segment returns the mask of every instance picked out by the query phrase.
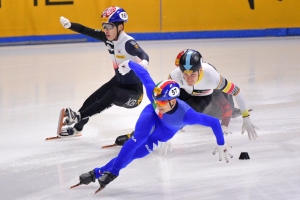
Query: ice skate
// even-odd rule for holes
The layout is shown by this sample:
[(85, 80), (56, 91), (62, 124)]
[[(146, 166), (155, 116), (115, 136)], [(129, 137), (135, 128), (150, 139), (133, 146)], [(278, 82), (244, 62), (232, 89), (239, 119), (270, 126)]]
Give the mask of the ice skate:
[(57, 139), (65, 137), (68, 137), (81, 136), (81, 131), (77, 131), (75, 128), (68, 126), (70, 127), (64, 127), (66, 124), (63, 122), (65, 115), (66, 110), (64, 109), (63, 108), (60, 112), (59, 117), (57, 129), (57, 136), (51, 137), (46, 138), (46, 140), (50, 140)]
[(65, 117), (64, 124), (68, 125), (72, 125), (74, 123), (78, 123), (81, 119), (80, 114), (79, 112), (75, 112), (70, 109), (71, 108), (66, 108), (65, 111)]
[(134, 133), (134, 132), (133, 130), (130, 134), (122, 135), (118, 136), (116, 139), (114, 144), (110, 145), (102, 146), (102, 148), (105, 148), (117, 146), (122, 146), (131, 138)]
[(63, 127), (61, 133), (58, 134), (58, 137), (62, 138), (69, 137), (74, 137), (83, 135), (81, 133), (81, 131), (76, 130), (74, 127), (68, 126), (67, 127)]

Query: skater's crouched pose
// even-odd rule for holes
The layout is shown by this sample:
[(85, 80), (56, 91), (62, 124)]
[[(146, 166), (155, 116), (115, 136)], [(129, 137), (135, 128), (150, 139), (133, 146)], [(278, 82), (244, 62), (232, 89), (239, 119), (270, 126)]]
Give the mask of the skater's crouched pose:
[(115, 76), (109, 81), (103, 85), (90, 96), (85, 101), (80, 109), (76, 112), (75, 112), (69, 108), (66, 108), (65, 124), (73, 126), (64, 127), (62, 131), (59, 135), (61, 137), (68, 137), (80, 135), (80, 133), (90, 117), (101, 112), (106, 109), (114, 105), (126, 108), (134, 108), (141, 103), (143, 96), (143, 86), (140, 80), (133, 71), (126, 74), (121, 74), (118, 70), (119, 65), (126, 60), (130, 59), (135, 62), (140, 64), (141, 67), (147, 68), (149, 60), (148, 56), (132, 37), (131, 37), (124, 32), (124, 22), (127, 22), (128, 16), (124, 9), (113, 6), (106, 9), (101, 16), (101, 21), (103, 30), (97, 30), (86, 27), (80, 24), (71, 22), (67, 19), (63, 17), (60, 18), (60, 22), (64, 27), (74, 31), (94, 38), (103, 41), (107, 47), (112, 60), (115, 73)]
[[(207, 110), (211, 116), (217, 117), (220, 110), (221, 112), (221, 122), (223, 133), (226, 134), (231, 133), (228, 128), (232, 112), (229, 98), (226, 99), (224, 96), (234, 96), (239, 106), (243, 118), (242, 133), (247, 131), (249, 140), (253, 140), (257, 138), (256, 127), (251, 121), (243, 91), (236, 85), (225, 78), (217, 71), (215, 67), (210, 64), (203, 61), (203, 57), (198, 51), (190, 49), (185, 49), (178, 54), (175, 61), (176, 68), (169, 74), (169, 78), (177, 82), (180, 87), (180, 94), (179, 99), (184, 101), (196, 111), (202, 113)], [(123, 145), (134, 133), (133, 131), (131, 134), (118, 136), (115, 142), (116, 145)], [(206, 108), (210, 105), (210, 110)]]
[(180, 88), (178, 83), (173, 80), (162, 81), (156, 85), (147, 71), (139, 65), (131, 61), (123, 62), (123, 67), (119, 67), (119, 71), (123, 73), (129, 72), (133, 70), (141, 80), (146, 88), (147, 96), (151, 103), (146, 106), (141, 113), (135, 127), (135, 134), (125, 143), (117, 157), (116, 157), (109, 161), (106, 165), (102, 166), (80, 176), (80, 184), (88, 184), (98, 179), (101, 187), (96, 192), (102, 189), (119, 175), (120, 170), (124, 168), (135, 159), (144, 157), (169, 140), (182, 128), (187, 125), (194, 125), (196, 124), (206, 126), (211, 128), (215, 136), (217, 144), (214, 154), (218, 151), (221, 161), (223, 157), (228, 162), (228, 156), (232, 157), (228, 152), (227, 144), (226, 146), (225, 143), (220, 123), (218, 119), (204, 114), (198, 113), (186, 103), (177, 98), (180, 93)]

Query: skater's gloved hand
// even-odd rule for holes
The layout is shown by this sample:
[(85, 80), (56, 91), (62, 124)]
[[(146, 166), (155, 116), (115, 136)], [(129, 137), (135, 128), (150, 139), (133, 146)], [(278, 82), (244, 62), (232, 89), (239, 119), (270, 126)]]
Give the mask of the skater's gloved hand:
[(87, 185), (92, 182), (95, 182), (96, 176), (95, 178), (94, 170), (91, 171), (83, 174), (79, 177), (80, 183)]
[(243, 118), (242, 132), (240, 133), (244, 134), (245, 131), (247, 131), (249, 140), (251, 141), (252, 139), (255, 140), (258, 136), (256, 132), (257, 129), (258, 131), (258, 127), (253, 124), (250, 118), (250, 116), (246, 117)]
[(62, 16), (60, 17), (60, 21), (63, 27), (66, 28), (66, 29), (71, 27), (71, 25), (70, 21), (66, 18)]
[(224, 125), (220, 126), (222, 127), (223, 134), (225, 135), (232, 134), (232, 132), (228, 130), (228, 127)]
[(227, 163), (229, 162), (228, 157), (228, 155), (231, 159), (233, 157), (228, 151), (229, 148), (233, 148), (231, 146), (229, 147), (226, 144), (222, 145), (218, 145), (215, 149), (213, 153), (214, 156), (217, 153), (219, 153), (219, 161), (223, 161), (222, 160), (223, 157)]
[(172, 145), (171, 141), (166, 141), (168, 142), (163, 143), (159, 149), (159, 153), (161, 157), (166, 157), (168, 152), (168, 151), (172, 151)]
[(98, 180), (99, 183), (102, 188), (103, 186), (103, 188), (115, 179), (117, 176), (113, 174), (110, 172), (104, 172), (104, 173)]
[(131, 70), (128, 64), (128, 62), (131, 60), (128, 60), (123, 62), (118, 66), (118, 70), (120, 74), (125, 75), (126, 74)]
[(143, 60), (138, 64), (140, 65), (147, 70), (148, 70), (148, 64), (149, 64), (147, 60)]

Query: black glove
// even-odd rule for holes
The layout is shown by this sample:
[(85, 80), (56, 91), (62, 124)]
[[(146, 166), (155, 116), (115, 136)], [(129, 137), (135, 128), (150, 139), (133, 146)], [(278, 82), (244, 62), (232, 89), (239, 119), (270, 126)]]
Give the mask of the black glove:
[(92, 182), (95, 182), (95, 177), (94, 170), (91, 171), (83, 174), (78, 178), (80, 179), (80, 183), (83, 184), (87, 185)]
[(117, 176), (116, 176), (109, 172), (104, 172), (104, 173), (98, 180), (101, 187), (103, 188), (108, 184), (114, 180)]
[(118, 136), (115, 141), (115, 144), (119, 146), (123, 146), (128, 139), (129, 141), (129, 137), (130, 139), (133, 134), (134, 134), (134, 130), (132, 133), (125, 135)]

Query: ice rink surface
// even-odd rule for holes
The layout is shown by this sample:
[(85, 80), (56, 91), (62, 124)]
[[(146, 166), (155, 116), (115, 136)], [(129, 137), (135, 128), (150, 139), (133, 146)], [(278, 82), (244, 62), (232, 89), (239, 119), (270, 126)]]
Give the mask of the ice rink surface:
[[(180, 51), (186, 48), (199, 50), (205, 61), (214, 65), (223, 76), (244, 90), (248, 107), (255, 109), (251, 114), (252, 122), (260, 128), (258, 140), (250, 142), (247, 135), (241, 135), (242, 117), (232, 119), (229, 128), (233, 134), (225, 137), (227, 144), (234, 146), (230, 151), (233, 156), (229, 163), (219, 161), (217, 155), (213, 156), (212, 153), (216, 145), (215, 137), (210, 129), (198, 126), (187, 126), (172, 139), (172, 149), (164, 158), (157, 151), (142, 159), (136, 160), (121, 171), (120, 176), (99, 193), (94, 195), (99, 186), (98, 182), (72, 189), (69, 187), (77, 183), (81, 174), (103, 165), (118, 154), (120, 148), (100, 149), (104, 145), (112, 144), (117, 136), (131, 132), (141, 111), (149, 101), (145, 98), (140, 106), (131, 110), (115, 106), (91, 118), (88, 124), (83, 128), (83, 137), (45, 141), (46, 137), (55, 136), (60, 108), (67, 107), (77, 110), (88, 96), (111, 78), (114, 73), (108, 52), (103, 43), (87, 43), (48, 45), (0, 47), (0, 130), (1, 134), (0, 147), (0, 199), (6, 200), (15, 199), (71, 199), (146, 199), (151, 200), (196, 199), (267, 200), (300, 199), (300, 88), (300, 37), (274, 38), (220, 39), (162, 41), (152, 41), (138, 42), (150, 57), (149, 71), (156, 82), (165, 79), (174, 67), (175, 58)], [(251, 160), (239, 160), (240, 152), (248, 152)]]

